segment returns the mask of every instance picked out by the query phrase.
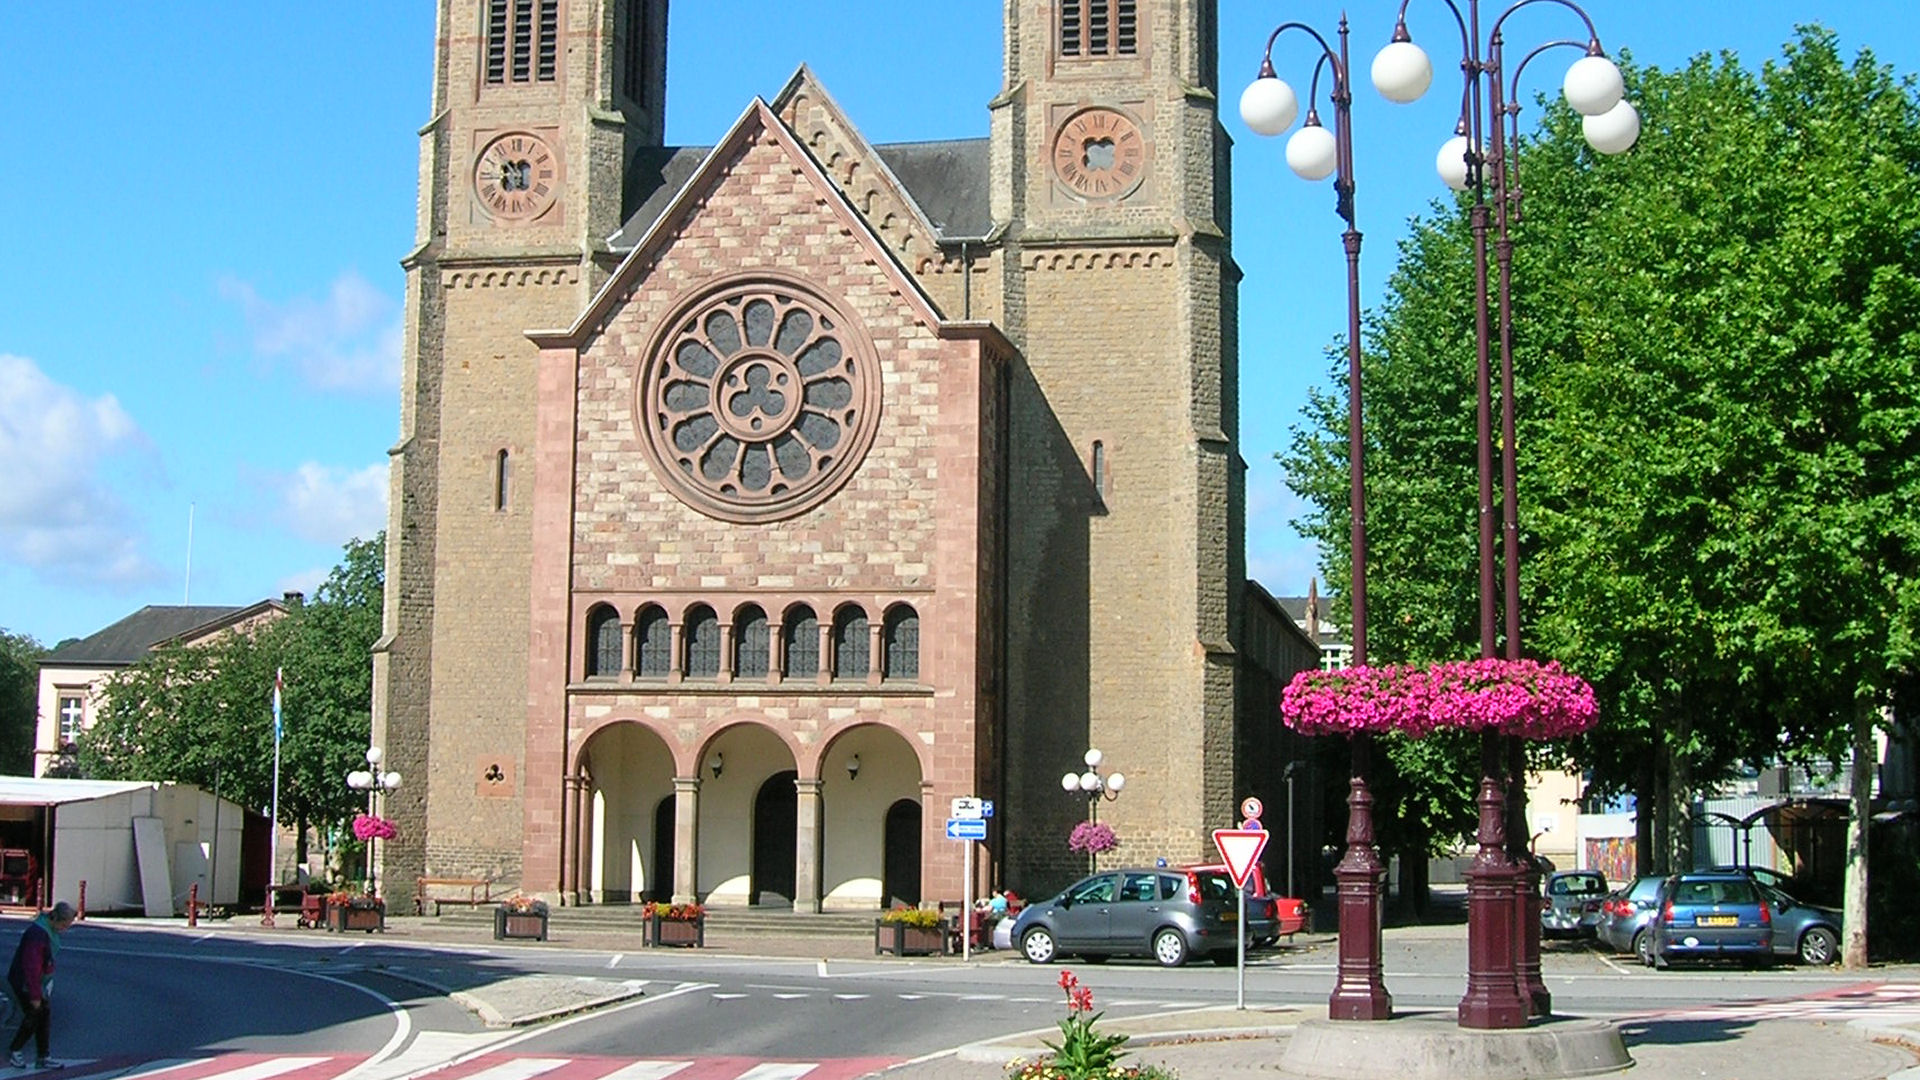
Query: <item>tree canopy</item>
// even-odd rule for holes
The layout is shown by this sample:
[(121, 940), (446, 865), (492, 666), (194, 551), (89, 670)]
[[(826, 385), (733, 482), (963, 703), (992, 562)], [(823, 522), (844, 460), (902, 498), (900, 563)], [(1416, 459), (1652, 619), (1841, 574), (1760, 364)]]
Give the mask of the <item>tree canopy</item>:
[(38, 713), (38, 660), (48, 651), (29, 635), (12, 633), (0, 628), (0, 773), (26, 775), (32, 772), (32, 757)]
[(384, 535), (347, 543), (343, 559), (309, 601), (294, 608), (285, 618), (250, 631), (226, 634), (206, 644), (165, 646), (111, 679), (99, 720), (78, 742), (79, 772), (95, 778), (165, 780), (194, 783), (253, 808), (270, 805), (274, 748), (272, 698), (276, 671), (283, 672), (280, 813), (282, 824), (339, 822), (361, 805), (343, 779), (349, 770), (362, 766), (371, 728), (371, 649), (380, 632)]
[[(1913, 665), (1920, 513), (1920, 117), (1913, 86), (1864, 52), (1847, 64), (1829, 31), (1809, 28), (1756, 74), (1729, 55), (1698, 58), (1677, 72), (1624, 66), (1645, 129), (1632, 153), (1604, 159), (1584, 145), (1577, 116), (1556, 102), (1518, 150), (1523, 215), (1515, 226), (1513, 285), (1524, 652), (1561, 661), (1593, 681), (1602, 704), (1602, 726), (1571, 748), (1599, 792), (1637, 790), (1643, 809), (1749, 761), (1798, 756), (1839, 760)], [(1363, 375), (1367, 449), (1370, 647), (1375, 660), (1422, 662), (1471, 656), (1478, 642), (1472, 258), (1463, 200), (1415, 223), (1381, 307), (1369, 317)], [(1314, 396), (1283, 460), (1289, 483), (1311, 505), (1299, 528), (1321, 546), (1327, 579), (1344, 598), (1347, 558), (1344, 394)]]

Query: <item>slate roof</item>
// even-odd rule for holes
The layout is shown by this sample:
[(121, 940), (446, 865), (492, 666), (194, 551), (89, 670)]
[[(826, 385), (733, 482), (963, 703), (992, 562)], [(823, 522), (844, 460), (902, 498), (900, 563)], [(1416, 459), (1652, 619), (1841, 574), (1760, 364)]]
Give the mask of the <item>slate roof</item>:
[[(945, 240), (976, 239), (986, 236), (992, 227), (989, 199), (989, 142), (987, 138), (879, 145), (873, 148)], [(625, 194), (631, 208), (621, 228), (608, 238), (609, 247), (622, 254), (638, 246), (711, 153), (712, 147), (648, 147), (638, 151), (625, 179)]]
[(41, 659), (41, 665), (104, 667), (137, 663), (154, 645), (227, 618), (243, 610), (243, 606), (172, 605), (150, 605), (85, 638), (59, 647)]

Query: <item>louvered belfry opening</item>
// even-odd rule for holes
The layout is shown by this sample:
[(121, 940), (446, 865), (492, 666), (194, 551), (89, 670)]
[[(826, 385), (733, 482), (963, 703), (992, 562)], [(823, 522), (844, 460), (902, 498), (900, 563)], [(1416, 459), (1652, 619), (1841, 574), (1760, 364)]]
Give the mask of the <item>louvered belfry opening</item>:
[(1137, 0), (1061, 0), (1059, 7), (1059, 55), (1064, 58), (1084, 58), (1093, 59), (1133, 55), (1137, 52), (1138, 38)]
[(494, 85), (511, 83), (552, 82), (557, 76), (559, 16), (560, 0), (487, 0), (485, 65), (486, 83)]

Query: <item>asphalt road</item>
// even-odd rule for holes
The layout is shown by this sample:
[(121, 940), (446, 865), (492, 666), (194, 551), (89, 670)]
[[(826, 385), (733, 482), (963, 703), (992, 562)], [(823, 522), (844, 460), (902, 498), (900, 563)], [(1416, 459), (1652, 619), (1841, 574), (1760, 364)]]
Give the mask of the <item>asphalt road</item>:
[[(910, 1058), (1010, 1032), (1050, 1027), (1063, 1014), (1059, 972), (1070, 967), (1095, 992), (1095, 1005), (1114, 1016), (1234, 1002), (1236, 971), (1204, 963), (1174, 970), (1134, 961), (1037, 966), (994, 952), (974, 963), (773, 959), (654, 950), (632, 953), (386, 944), (380, 939), (313, 938), (266, 940), (82, 926), (72, 931), (61, 954), (55, 1037), (57, 1056), (167, 1056), (229, 1051), (424, 1054), (444, 1046), (449, 1056), (489, 1047), (518, 1054), (650, 1057)], [(1829, 969), (1651, 971), (1579, 946), (1555, 946), (1543, 958), (1557, 1012), (1616, 1018), (1755, 999), (1808, 997), (1862, 982), (1862, 975)], [(409, 969), (459, 969), (470, 984), (536, 971), (644, 983), (645, 996), (627, 1004), (519, 1032), (486, 1032), (462, 1009), (403, 980)], [(1464, 990), (1465, 941), (1458, 933), (1390, 935), (1386, 959), (1387, 984), (1400, 1008), (1452, 1008)], [(1334, 951), (1330, 947), (1261, 957), (1246, 972), (1247, 1004), (1323, 1004), (1333, 981)], [(1870, 978), (1915, 981), (1920, 972), (1878, 969)]]

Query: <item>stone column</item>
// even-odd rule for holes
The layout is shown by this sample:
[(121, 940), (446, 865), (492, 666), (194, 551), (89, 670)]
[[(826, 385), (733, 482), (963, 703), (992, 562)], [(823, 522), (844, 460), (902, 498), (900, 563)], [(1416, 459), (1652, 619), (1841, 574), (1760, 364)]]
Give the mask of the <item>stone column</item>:
[(562, 827), (560, 896), (559, 900), (562, 905), (578, 905), (578, 855), (576, 841), (578, 827), (577, 808), (579, 797), (578, 781), (576, 777), (568, 775), (563, 777)]
[(721, 662), (716, 678), (719, 684), (727, 684), (732, 681), (735, 664), (733, 649), (733, 625), (724, 623), (719, 625)]
[(819, 620), (817, 624), (818, 636), (818, 673), (816, 681), (820, 686), (830, 685), (838, 659), (833, 650), (833, 627), (831, 618)]
[(817, 777), (796, 779), (797, 802), (795, 848), (796, 880), (793, 908), (797, 913), (818, 913), (821, 909), (820, 889), (822, 812), (821, 793), (822, 781)]
[(884, 658), (884, 643), (883, 639), (884, 621), (869, 621), (869, 661), (867, 679), (869, 685), (879, 686), (883, 680)]
[(677, 684), (683, 681), (685, 674), (683, 659), (684, 653), (684, 623), (674, 622), (669, 624), (670, 634), (670, 652), (667, 679), (670, 684)]
[(620, 622), (621, 659), (620, 682), (631, 683), (634, 677), (636, 665), (637, 642), (633, 632), (636, 624), (629, 622)]
[(700, 780), (697, 774), (690, 777), (675, 777), (673, 781), (675, 798), (675, 859), (672, 896), (672, 903), (698, 903), (698, 825)]
[(573, 778), (575, 793), (571, 823), (571, 838), (567, 846), (571, 848), (575, 869), (575, 904), (583, 904), (591, 901), (591, 883), (590, 878), (593, 846), (592, 825), (592, 780), (590, 774), (582, 771)]
[(769, 621), (769, 668), (767, 681), (771, 685), (777, 685), (783, 678), (786, 664), (785, 633), (785, 624)]

